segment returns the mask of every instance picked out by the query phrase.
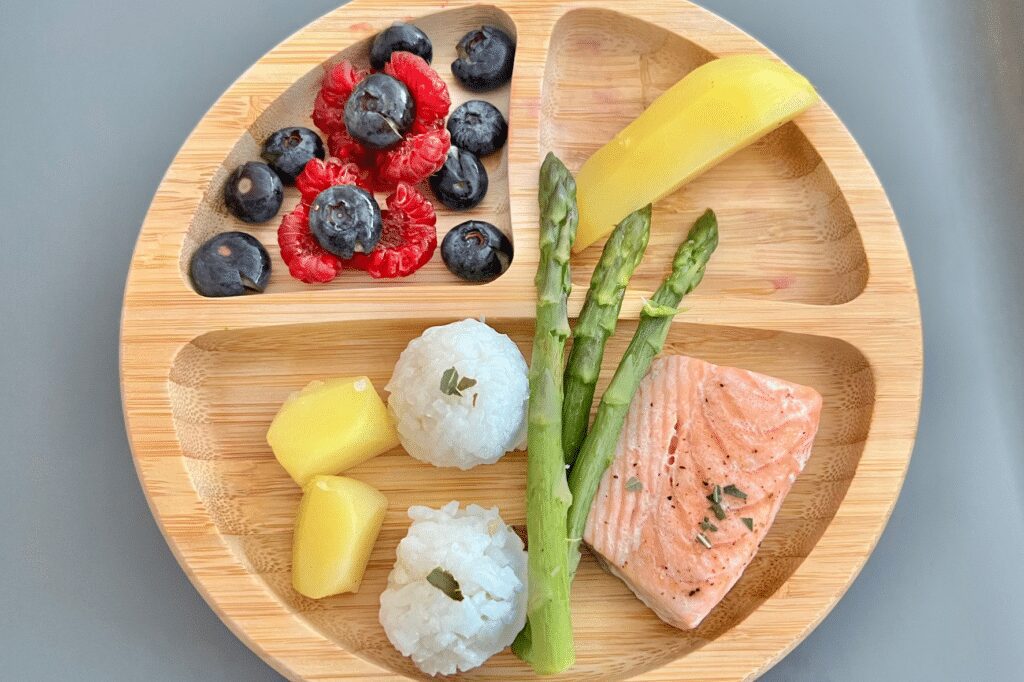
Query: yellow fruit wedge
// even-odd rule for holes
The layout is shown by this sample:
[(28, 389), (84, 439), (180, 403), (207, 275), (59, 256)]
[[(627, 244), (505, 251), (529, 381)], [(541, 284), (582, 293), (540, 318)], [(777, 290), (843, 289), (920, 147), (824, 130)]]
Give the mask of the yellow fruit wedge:
[(818, 101), (818, 96), (808, 80), (787, 66), (766, 57), (754, 55), (737, 55), (714, 60), (695, 69), (656, 99), (643, 113), (586, 161), (576, 177), (580, 221), (573, 250), (578, 252), (605, 236), (628, 214), (671, 193), (725, 158), (790, 120)]
[(316, 599), (346, 592), (356, 592), (360, 585), (374, 544), (381, 529), (387, 506), (387, 499), (377, 490), (369, 485), (354, 479), (334, 476), (314, 476), (305, 487), (297, 515), (293, 540), (292, 579), (295, 590), (305, 596)]
[(313, 475), (339, 473), (397, 446), (399, 442), (398, 434), (385, 405), (368, 378), (364, 376), (312, 382), (286, 400), (275, 417), (267, 433), (267, 440), (280, 464), (299, 485), (304, 485)]

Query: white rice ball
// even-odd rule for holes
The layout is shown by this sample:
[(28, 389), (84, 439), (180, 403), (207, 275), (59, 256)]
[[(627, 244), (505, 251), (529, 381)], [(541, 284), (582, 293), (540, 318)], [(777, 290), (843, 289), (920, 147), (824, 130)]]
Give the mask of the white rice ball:
[[(396, 563), (388, 578), (388, 587), (380, 596), (380, 621), (391, 643), (428, 675), (449, 675), (477, 667), (510, 644), (525, 624), (527, 600), (527, 556), (520, 538), (503, 522), (496, 507), (487, 510), (473, 504), (461, 511), (456, 500), (437, 510), (422, 506), (412, 506), (407, 513), (413, 521), (406, 536), (398, 545)], [(447, 572), (446, 580), (454, 577), (461, 600), (435, 585), (439, 571)]]
[[(480, 464), (493, 464), (507, 452), (525, 447), (527, 405), (529, 390), (527, 365), (517, 346), (509, 337), (473, 318), (429, 328), (419, 337), (411, 341), (398, 360), (386, 389), (390, 393), (388, 407), (395, 420), (402, 445), (411, 456), (434, 465), (468, 469)], [(443, 375), (453, 367), (460, 378), (476, 381), (458, 395), (446, 393), (441, 388)]]

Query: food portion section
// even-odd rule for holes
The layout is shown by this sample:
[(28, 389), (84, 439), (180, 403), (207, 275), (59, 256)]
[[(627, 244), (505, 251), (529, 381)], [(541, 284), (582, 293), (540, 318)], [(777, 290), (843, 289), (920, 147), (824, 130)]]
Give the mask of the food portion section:
[[(401, 354), (426, 329), (458, 321), (438, 318), (214, 332), (183, 348), (170, 375), (177, 433), (191, 480), (218, 531), (231, 537), (232, 551), (284, 601), (312, 626), (344, 647), (400, 673), (419, 674), (414, 662), (393, 647), (379, 619), (381, 593), (396, 562), (396, 546), (409, 532), (408, 508), (419, 505), (437, 510), (456, 499), (464, 510), (469, 504), (498, 509), (502, 520), (523, 535), (526, 518), (526, 454), (512, 451), (495, 463), (466, 470), (438, 467), (412, 458), (397, 447), (344, 471), (343, 476), (370, 485), (387, 498), (387, 510), (358, 591), (311, 601), (292, 587), (293, 531), (303, 492), (276, 460), (266, 441), (266, 431), (288, 396), (315, 379), (365, 375), (383, 399)], [(613, 666), (626, 675), (672, 659), (723, 633), (776, 591), (816, 543), (841, 502), (859, 460), (875, 401), (873, 376), (867, 361), (847, 343), (825, 338), (686, 323), (685, 314), (669, 327), (663, 353), (693, 356), (726, 367), (739, 367), (814, 388), (824, 397), (820, 425), (812, 453), (781, 508), (756, 557), (727, 596), (694, 631), (678, 631), (664, 624), (622, 584), (585, 555), (573, 584), (574, 637), (577, 663), (569, 675), (599, 674)], [(638, 324), (623, 318), (607, 344), (595, 393), (602, 396)], [(533, 321), (492, 318), (487, 323), (496, 333), (508, 335), (521, 354), (528, 357), (533, 334)], [(631, 628), (616, 635), (633, 654), (626, 656), (603, 647), (605, 623), (626, 620)], [(521, 666), (507, 649), (488, 662), (487, 672)], [(430, 388), (445, 400), (457, 400), (441, 393), (439, 375)], [(471, 401), (473, 387), (460, 391)], [(726, 506), (741, 500), (726, 497)]]
[[(714, 207), (722, 223), (731, 226), (723, 232), (715, 267), (701, 287), (700, 296), (721, 296), (829, 305), (847, 302), (862, 292), (868, 277), (866, 254), (852, 213), (832, 171), (807, 134), (821, 134), (828, 110), (815, 104), (794, 123), (788, 123), (747, 146), (655, 203), (653, 221), (662, 227), (652, 230), (647, 257), (634, 273), (632, 287), (653, 292), (663, 275), (654, 264), (670, 258), (689, 224), (707, 206)], [(700, 34), (689, 40), (660, 26), (604, 9), (576, 9), (562, 16), (553, 31), (541, 92), (540, 148), (556, 152), (573, 172), (581, 171), (592, 155), (640, 118), (657, 99), (715, 57), (700, 45)], [(633, 201), (626, 190), (656, 169), (654, 163), (613, 165), (609, 173), (601, 172), (598, 182), (610, 182), (609, 189), (595, 194), (599, 201)], [(574, 255), (574, 266), (581, 282), (598, 263), (603, 238)], [(677, 141), (712, 147), (723, 142), (720, 135), (705, 136), (673, 120)], [(607, 232), (630, 211), (646, 203), (638, 199), (620, 215), (597, 218), (598, 230)], [(716, 125), (728, 102), (711, 101), (715, 114), (708, 126)], [(673, 172), (662, 185), (667, 188), (686, 178)], [(581, 174), (581, 202), (586, 202), (588, 179)], [(644, 192), (655, 192), (655, 182), (642, 182)], [(668, 154), (667, 162), (679, 161), (679, 155)], [(581, 203), (581, 221), (586, 220), (586, 207)]]
[[(263, 288), (247, 286), (218, 287), (187, 277), (198, 294), (221, 296), (326, 288), (363, 288), (382, 284), (488, 282), (503, 274), (513, 258), (507, 175), (508, 98), (515, 53), (515, 28), (508, 16), (496, 8), (473, 7), (434, 14), (409, 24), (397, 18), (300, 79), (261, 113), (216, 173), (185, 240), (180, 262), (186, 276), (201, 245), (222, 232), (242, 231), (263, 244), (270, 256), (268, 283)], [(469, 221), (481, 222), (503, 236), (502, 257), (490, 260), (482, 273), (476, 254), (453, 251), (442, 260), (436, 248), (450, 228)], [(322, 196), (301, 191), (302, 173), (315, 163), (335, 169), (332, 174), (319, 173)]]

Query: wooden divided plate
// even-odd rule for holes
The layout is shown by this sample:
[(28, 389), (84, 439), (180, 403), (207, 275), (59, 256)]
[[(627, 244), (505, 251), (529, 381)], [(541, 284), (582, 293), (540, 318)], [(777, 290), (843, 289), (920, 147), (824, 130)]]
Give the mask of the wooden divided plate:
[[(313, 378), (366, 374), (382, 389), (402, 348), (428, 326), (480, 315), (529, 353), (534, 311), (533, 278), (537, 262), (537, 175), (543, 154), (552, 149), (573, 169), (685, 73), (719, 55), (770, 52), (725, 20), (681, 0), (629, 4), (607, 0), (502, 2), (502, 8), (460, 0), (355, 0), (311, 24), (268, 53), (223, 95), (192, 133), (162, 180), (138, 240), (124, 298), (120, 361), (124, 408), (137, 471), (156, 519), (184, 570), (223, 621), (272, 666), (291, 679), (423, 677), (390, 645), (377, 619), (378, 603), (412, 504), (439, 506), (453, 499), (498, 508), (510, 524), (524, 524), (525, 454), (513, 453), (496, 464), (463, 472), (424, 465), (396, 449), (349, 472), (384, 491), (389, 510), (360, 592), (314, 601), (296, 594), (290, 584), (291, 532), (300, 490), (277, 463), (265, 441), (266, 428), (284, 398)], [(572, 591), (578, 663), (563, 679), (725, 680), (755, 677), (788, 652), (827, 614), (855, 578), (885, 526), (904, 477), (915, 434), (921, 388), (922, 351), (916, 290), (904, 243), (883, 189), (855, 141), (823, 102), (656, 205), (650, 247), (629, 292), (603, 368), (606, 382), (634, 328), (640, 305), (664, 276), (673, 250), (695, 218), (709, 205), (718, 212), (722, 240), (702, 283), (675, 321), (665, 350), (775, 375), (815, 387), (825, 397), (820, 429), (811, 458), (743, 578), (697, 630), (683, 632), (667, 626), (587, 556)], [(259, 141), (278, 127), (307, 124), (324, 65), (346, 58), (365, 63), (372, 35), (398, 18), (416, 23), (433, 39), (435, 65), (458, 102), (469, 98), (447, 69), (459, 36), (486, 22), (513, 32), (518, 45), (512, 85), (484, 96), (508, 114), (511, 130), (507, 147), (487, 160), (492, 186), (484, 204), (464, 214), (440, 210), (439, 234), (470, 216), (494, 222), (514, 240), (516, 258), (506, 274), (487, 286), (462, 283), (447, 272), (438, 255), (413, 277), (388, 283), (348, 270), (328, 285), (307, 285), (290, 278), (277, 252), (274, 222), (245, 226), (225, 212), (221, 184), (237, 163), (258, 158)], [(220, 230), (250, 230), (271, 251), (274, 273), (265, 294), (225, 299), (203, 299), (190, 287), (186, 264), (197, 245)], [(506, 650), (465, 678), (531, 677), (530, 670)], [(600, 247), (574, 257), (572, 311), (578, 310)], [(283, 212), (297, 203), (295, 189), (287, 189)]]

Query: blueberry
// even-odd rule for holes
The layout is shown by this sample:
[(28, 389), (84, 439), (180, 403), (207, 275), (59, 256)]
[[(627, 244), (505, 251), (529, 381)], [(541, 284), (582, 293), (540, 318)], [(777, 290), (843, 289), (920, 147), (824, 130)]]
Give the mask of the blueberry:
[(356, 250), (367, 254), (377, 245), (382, 233), (382, 216), (379, 206), (371, 193), (352, 185), (337, 185), (324, 190), (314, 199), (309, 212), (309, 224), (311, 232), (319, 244), (326, 250), (344, 259), (352, 258)]
[(429, 178), (429, 183), (435, 195), (441, 203), (450, 208), (458, 210), (471, 208), (479, 204), (486, 194), (488, 187), (488, 178), (486, 170), (478, 157), (471, 152), (452, 146), (449, 150), (443, 166)]
[(410, 52), (421, 57), (429, 64), (432, 60), (432, 43), (425, 33), (413, 25), (397, 22), (381, 32), (375, 37), (370, 50), (370, 65), (377, 70), (381, 70), (389, 60), (393, 52), (402, 51)]
[(325, 159), (325, 149), (321, 138), (313, 131), (304, 127), (288, 127), (274, 132), (264, 143), (261, 156), (278, 175), (285, 184), (292, 184), (308, 162), (314, 158)]
[(499, 87), (511, 80), (516, 46), (512, 38), (505, 32), (497, 27), (485, 25), (466, 34), (459, 42), (456, 48), (458, 57), (451, 65), (452, 73), (467, 88), (474, 91), (488, 91)]
[(283, 201), (283, 187), (280, 178), (267, 164), (259, 162), (248, 162), (235, 169), (229, 177), (224, 187), (224, 198), (228, 210), (239, 219), (249, 223), (261, 223), (269, 220), (276, 215)]
[(409, 129), (415, 117), (415, 104), (407, 87), (395, 78), (381, 73), (373, 73), (358, 83), (346, 103), (344, 111), (344, 120), (347, 130), (356, 140), (373, 149), (385, 149), (398, 144)]
[(513, 257), (513, 246), (509, 239), (492, 224), (481, 221), (472, 220), (461, 223), (450, 230), (443, 240), (441, 247), (442, 260), (452, 273), (463, 279), (474, 282), (489, 282), (500, 276), (508, 269)]
[(201, 245), (192, 256), (189, 271), (192, 282), (197, 292), (206, 297), (239, 296), (250, 290), (262, 293), (268, 284), (271, 272), (271, 262), (267, 252), (260, 242), (250, 235), (242, 232), (232, 231), (216, 235)]
[(491, 154), (506, 143), (508, 132), (508, 124), (499, 110), (490, 103), (480, 100), (470, 100), (459, 106), (450, 116), (447, 123), (447, 128), (451, 135), (452, 144), (482, 157)]

